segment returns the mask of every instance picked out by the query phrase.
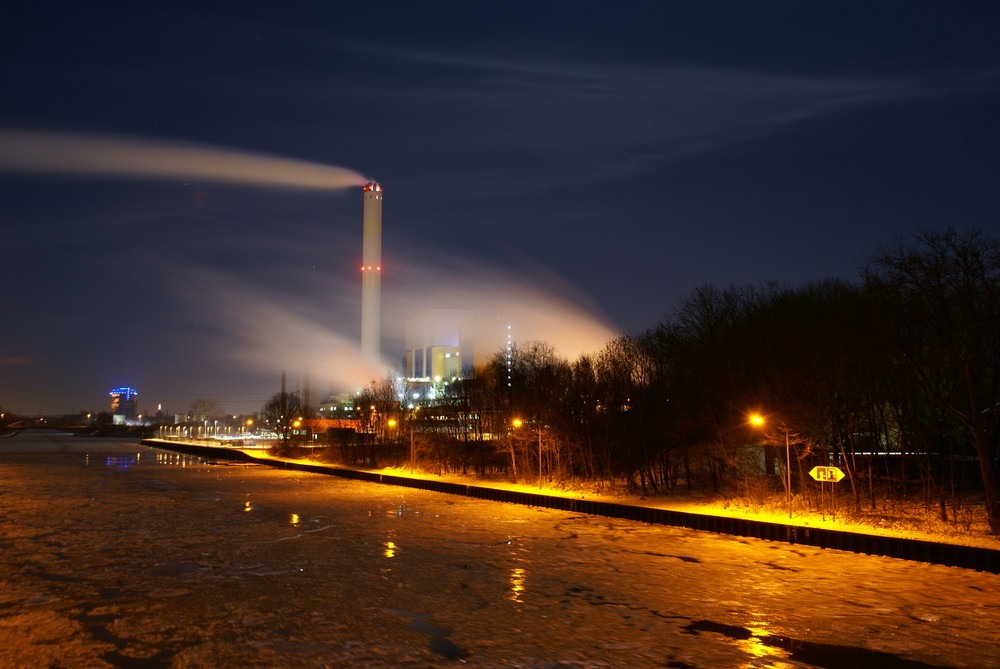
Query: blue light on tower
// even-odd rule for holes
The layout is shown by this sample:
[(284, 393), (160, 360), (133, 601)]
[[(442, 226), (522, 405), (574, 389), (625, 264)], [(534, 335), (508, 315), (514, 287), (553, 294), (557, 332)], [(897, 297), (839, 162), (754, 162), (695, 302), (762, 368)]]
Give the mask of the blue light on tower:
[(112, 390), (108, 393), (111, 399), (111, 412), (113, 416), (113, 420), (115, 424), (122, 424), (136, 419), (137, 411), (137, 404), (136, 399), (138, 392), (134, 389), (130, 387), (120, 387)]
[(130, 387), (119, 387), (111, 390), (109, 394), (111, 397), (117, 396), (121, 397), (121, 401), (130, 401), (133, 396), (137, 396), (138, 392), (134, 389)]

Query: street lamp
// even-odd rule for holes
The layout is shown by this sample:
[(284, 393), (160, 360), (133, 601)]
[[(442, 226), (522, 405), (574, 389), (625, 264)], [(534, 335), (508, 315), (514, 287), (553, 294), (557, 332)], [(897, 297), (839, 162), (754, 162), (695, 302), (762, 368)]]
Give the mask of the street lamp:
[[(787, 426), (784, 422), (779, 422), (775, 425), (783, 431), (786, 451), (786, 502), (789, 518), (792, 518), (791, 495), (791, 479), (789, 431)], [(748, 417), (751, 425), (758, 428), (762, 428), (766, 424), (766, 420), (760, 413), (753, 413)]]
[(410, 470), (411, 476), (414, 468), (415, 450), (414, 433), (414, 429), (412, 421), (409, 428), (409, 439), (410, 461)]
[[(541, 491), (543, 482), (542, 463), (542, 438), (541, 427), (536, 421), (532, 421), (535, 423), (538, 445), (538, 474), (539, 488)], [(521, 427), (524, 422), (520, 419), (514, 419), (512, 422), (515, 428)]]

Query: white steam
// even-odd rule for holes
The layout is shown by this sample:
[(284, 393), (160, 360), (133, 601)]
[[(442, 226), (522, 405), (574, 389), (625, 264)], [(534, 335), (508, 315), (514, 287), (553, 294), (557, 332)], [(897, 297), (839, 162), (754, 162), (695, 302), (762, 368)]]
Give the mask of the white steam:
[(365, 185), (366, 181), (360, 174), (346, 168), (201, 145), (116, 135), (91, 135), (0, 129), (0, 170), (41, 173), (114, 176), (135, 178), (198, 179), (304, 189), (331, 189)]
[(563, 357), (571, 361), (583, 354), (597, 352), (620, 333), (586, 296), (550, 270), (540, 266), (498, 266), (479, 261), (433, 258), (427, 251), (414, 255), (429, 262), (419, 265), (410, 263), (394, 268), (390, 262), (383, 262), (383, 335), (404, 331), (406, 319), (416, 317), (433, 308), (463, 309), (475, 312), (479, 317), (511, 325), (515, 341), (537, 340), (547, 342)]
[(204, 344), (210, 356), (228, 358), (237, 368), (257, 371), (269, 378), (277, 378), (283, 370), (293, 376), (308, 373), (314, 388), (321, 393), (355, 391), (399, 368), (406, 320), (438, 307), (470, 310), (483, 318), (511, 324), (516, 341), (539, 340), (551, 344), (561, 356), (571, 361), (585, 353), (596, 353), (619, 334), (578, 291), (544, 268), (503, 268), (482, 263), (453, 262), (433, 265), (385, 266), (383, 275), (382, 366), (366, 364), (359, 353), (360, 281), (347, 267), (341, 275), (316, 277), (315, 272), (289, 277), (299, 292), (290, 293), (288, 286), (265, 288), (210, 269), (173, 267), (170, 274), (179, 295), (199, 294), (196, 302), (185, 301), (188, 309), (200, 306), (201, 312), (187, 316), (210, 321), (215, 336)]

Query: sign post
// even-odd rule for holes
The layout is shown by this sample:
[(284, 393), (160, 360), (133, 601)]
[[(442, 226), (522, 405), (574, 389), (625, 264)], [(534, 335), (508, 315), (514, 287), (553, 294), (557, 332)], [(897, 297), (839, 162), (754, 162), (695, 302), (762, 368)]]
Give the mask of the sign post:
[(844, 472), (837, 467), (833, 466), (814, 466), (809, 473), (812, 478), (820, 483), (821, 488), (820, 492), (821, 508), (823, 502), (824, 486), (825, 482), (837, 483), (845, 476)]
[(811, 477), (820, 482), (838, 482), (845, 477), (844, 472), (837, 467), (833, 466), (816, 466), (811, 469), (809, 473)]

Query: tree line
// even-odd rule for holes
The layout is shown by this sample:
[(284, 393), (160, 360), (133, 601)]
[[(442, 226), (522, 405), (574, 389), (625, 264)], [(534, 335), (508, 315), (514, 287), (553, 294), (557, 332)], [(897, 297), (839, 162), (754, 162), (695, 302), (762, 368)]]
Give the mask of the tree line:
[[(933, 505), (945, 520), (972, 500), (984, 502), (991, 532), (1000, 534), (1000, 497), (997, 480), (1000, 391), (1000, 240), (980, 230), (960, 231), (950, 227), (881, 249), (862, 269), (857, 281), (829, 279), (798, 286), (776, 285), (697, 288), (649, 330), (610, 341), (602, 351), (567, 361), (545, 342), (522, 342), (459, 380), (441, 387), (434, 400), (407, 401), (408, 391), (392, 378), (374, 381), (358, 399), (363, 434), (371, 435), (368, 446), (351, 457), (379, 466), (414, 463), (422, 468), (504, 476), (514, 481), (558, 483), (579, 480), (622, 485), (635, 492), (699, 491), (716, 495), (764, 495), (784, 491), (802, 495), (812, 466), (837, 465), (847, 476), (839, 485), (858, 510), (915, 497)], [(750, 425), (749, 414), (764, 416), (761, 427)]]

